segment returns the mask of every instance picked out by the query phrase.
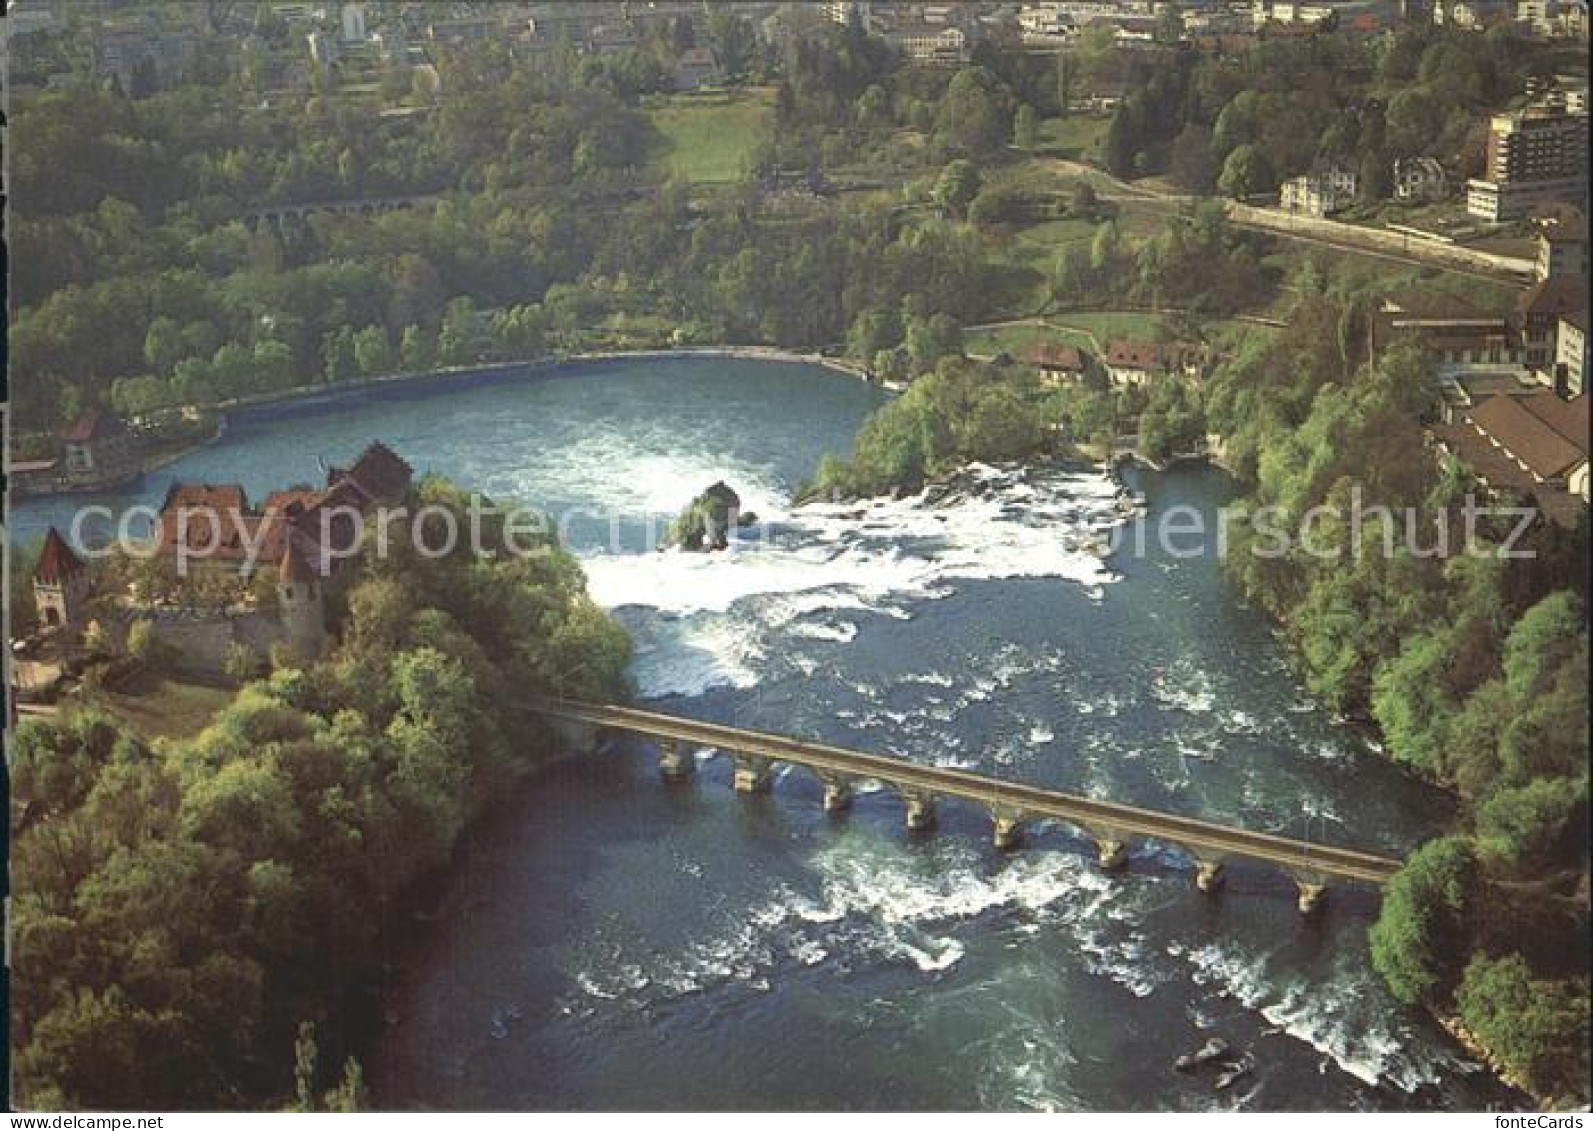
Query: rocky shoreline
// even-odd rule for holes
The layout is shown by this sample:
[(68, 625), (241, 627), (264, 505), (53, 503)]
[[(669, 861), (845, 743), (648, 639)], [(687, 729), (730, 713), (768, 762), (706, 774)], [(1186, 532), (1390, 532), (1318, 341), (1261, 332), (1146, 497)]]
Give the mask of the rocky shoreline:
[(1542, 1113), (1577, 1110), (1573, 1103), (1537, 1094), (1504, 1065), (1464, 1023), (1458, 1016), (1429, 1008), (1428, 1012), (1447, 1033), (1467, 1052), (1503, 1083), (1529, 1099), (1536, 1110)]

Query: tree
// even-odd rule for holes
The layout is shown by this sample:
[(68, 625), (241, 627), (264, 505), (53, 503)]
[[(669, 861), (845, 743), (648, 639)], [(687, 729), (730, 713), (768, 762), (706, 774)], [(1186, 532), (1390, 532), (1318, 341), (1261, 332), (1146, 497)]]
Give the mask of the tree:
[(128, 655), (147, 668), (158, 669), (171, 662), (173, 658), (173, 652), (156, 634), (153, 623), (146, 619), (139, 619), (130, 626), (127, 635), (126, 644)]
[(1098, 196), (1092, 184), (1087, 180), (1080, 178), (1073, 184), (1071, 192), (1070, 213), (1074, 218), (1091, 219), (1095, 218), (1099, 204)]
[(860, 311), (854, 320), (847, 337), (847, 354), (868, 363), (878, 354), (894, 346), (901, 339), (901, 328), (894, 312), (871, 307)]
[(224, 663), (224, 670), (229, 677), (240, 682), (245, 682), (264, 674), (265, 661), (256, 650), (241, 642), (235, 641), (228, 648)]
[(1386, 887), (1381, 912), (1370, 933), (1372, 963), (1398, 999), (1407, 1003), (1446, 999), (1459, 979), (1465, 958), (1476, 891), (1476, 862), (1468, 845), (1454, 838), (1443, 838), (1426, 843), (1415, 851)]
[(1386, 127), (1385, 141), (1388, 149), (1397, 156), (1406, 157), (1423, 154), (1438, 139), (1441, 122), (1441, 106), (1426, 88), (1413, 86), (1401, 90), (1389, 100), (1384, 116)]
[(1169, 173), (1174, 182), (1192, 194), (1207, 195), (1216, 187), (1218, 168), (1210, 130), (1198, 123), (1190, 123), (1179, 133), (1172, 146), (1169, 161)]
[(950, 149), (977, 155), (989, 154), (1001, 148), (1011, 135), (1010, 116), (1005, 93), (999, 89), (994, 76), (983, 67), (966, 67), (956, 73), (941, 100), (935, 122), (935, 134), (940, 143)]
[(739, 78), (745, 73), (751, 54), (755, 47), (755, 39), (747, 23), (740, 14), (729, 9), (715, 7), (709, 11), (707, 26), (708, 34), (718, 60), (728, 76), (733, 79)]
[(392, 350), (385, 330), (376, 324), (365, 327), (355, 334), (353, 344), (355, 361), (361, 375), (368, 377), (389, 374), (393, 368)]
[(454, 366), (466, 364), (475, 360), (477, 333), (476, 310), (473, 300), (468, 296), (458, 296), (449, 302), (438, 338), (438, 359), (442, 364)]
[(927, 319), (916, 319), (909, 322), (906, 334), (906, 347), (914, 371), (922, 372), (932, 367), (940, 358), (960, 351), (962, 338), (960, 328), (950, 316), (944, 313), (938, 313)]
[(1521, 787), (1500, 790), (1485, 800), (1478, 813), (1478, 830), (1487, 848), (1515, 868), (1540, 867), (1560, 859), (1577, 860), (1588, 833), (1588, 788), (1586, 776), (1574, 779), (1538, 778)]
[(1018, 107), (1014, 119), (1014, 144), (1017, 148), (1031, 151), (1036, 148), (1039, 139), (1038, 130), (1038, 118), (1032, 106), (1026, 103)]
[(946, 165), (932, 192), (933, 197), (938, 205), (948, 214), (961, 217), (965, 215), (968, 206), (978, 194), (983, 182), (981, 175), (973, 163), (965, 159), (956, 159)]
[(152, 371), (158, 374), (169, 374), (176, 365), (187, 353), (182, 338), (181, 328), (174, 319), (162, 315), (151, 322), (144, 341), (143, 356)]
[(1589, 988), (1585, 979), (1556, 981), (1536, 978), (1524, 958), (1516, 953), (1495, 960), (1479, 954), (1468, 965), (1456, 997), (1461, 1019), (1493, 1053), (1539, 1095), (1585, 1104), (1589, 1081), (1588, 998)]
[(1116, 222), (1107, 221), (1098, 225), (1091, 242), (1089, 265), (1091, 270), (1097, 276), (1110, 270), (1114, 265), (1119, 252), (1120, 238)]
[(431, 367), (435, 359), (435, 344), (431, 335), (421, 326), (412, 324), (404, 328), (400, 348), (400, 361), (403, 369), (407, 372), (421, 372)]
[(1233, 199), (1243, 201), (1254, 195), (1271, 191), (1276, 187), (1277, 181), (1270, 163), (1263, 152), (1253, 144), (1242, 144), (1233, 149), (1225, 161), (1217, 184), (1223, 193)]
[(1055, 89), (1058, 113), (1066, 116), (1070, 108), (1075, 68), (1075, 64), (1069, 51), (1065, 48), (1057, 52), (1054, 68)]
[(1103, 143), (1103, 151), (1106, 167), (1113, 176), (1124, 178), (1132, 177), (1139, 173), (1138, 157), (1145, 144), (1144, 127), (1139, 106), (1134, 99), (1124, 99), (1115, 110)]
[(335, 382), (347, 379), (355, 375), (358, 369), (355, 352), (353, 331), (348, 326), (342, 326), (325, 334), (323, 340), (323, 374), (326, 381)]
[(1076, 243), (1066, 246), (1058, 256), (1053, 274), (1052, 291), (1054, 298), (1059, 301), (1067, 301), (1083, 297), (1088, 293), (1091, 277), (1089, 253), (1080, 245)]

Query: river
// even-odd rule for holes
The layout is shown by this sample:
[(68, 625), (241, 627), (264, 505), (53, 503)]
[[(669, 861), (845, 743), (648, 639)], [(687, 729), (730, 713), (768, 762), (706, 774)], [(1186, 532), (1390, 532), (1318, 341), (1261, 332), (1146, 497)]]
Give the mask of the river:
[[(665, 788), (643, 743), (617, 741), (543, 773), (470, 833), (429, 928), (413, 942), (370, 1067), (383, 1106), (444, 1108), (1079, 1109), (1469, 1109), (1509, 1100), (1426, 1016), (1395, 1004), (1370, 968), (1366, 936), (1376, 898), (1335, 892), (1323, 917), (1303, 921), (1284, 877), (1236, 867), (1220, 896), (1201, 897), (1179, 852), (1140, 844), (1125, 875), (1103, 876), (1072, 829), (1042, 825), (1016, 854), (996, 853), (982, 812), (946, 804), (936, 836), (909, 839), (890, 793), (864, 793), (844, 818), (824, 815), (813, 779), (790, 770), (764, 799), (734, 795), (725, 759), (703, 751), (694, 783)], [(1446, 799), (1387, 763), (1355, 729), (1329, 718), (1304, 695), (1263, 615), (1244, 606), (1214, 558), (1120, 551), (1103, 561), (1087, 544), (1112, 522), (1113, 483), (1090, 467), (1020, 473), (984, 468), (949, 497), (792, 509), (789, 496), (825, 450), (843, 450), (880, 391), (808, 365), (697, 358), (588, 364), (566, 371), (397, 387), (342, 401), (281, 406), (240, 417), (222, 443), (191, 454), (112, 503), (158, 502), (170, 478), (244, 482), (254, 498), (384, 439), (421, 470), (564, 515), (596, 596), (634, 632), (638, 693), (659, 709), (808, 737), (1370, 850), (1401, 854), (1443, 826)], [(648, 552), (646, 529), (722, 477), (765, 524), (721, 555)], [(1177, 505), (1211, 516), (1234, 489), (1222, 472), (1194, 465), (1129, 475), (1154, 518)], [(1253, 1055), (1256, 1069), (1225, 1092), (1169, 1063), (1215, 1034)], [(66, 518), (76, 499), (26, 502), (13, 518), (23, 536)]]

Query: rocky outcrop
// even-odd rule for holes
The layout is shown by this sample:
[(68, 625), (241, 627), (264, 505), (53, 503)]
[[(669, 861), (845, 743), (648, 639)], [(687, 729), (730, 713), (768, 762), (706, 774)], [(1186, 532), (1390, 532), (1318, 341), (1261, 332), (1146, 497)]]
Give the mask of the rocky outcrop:
[(755, 515), (742, 513), (739, 495), (722, 480), (716, 482), (695, 498), (672, 524), (667, 543), (691, 551), (723, 550), (727, 548), (731, 529), (755, 522)]

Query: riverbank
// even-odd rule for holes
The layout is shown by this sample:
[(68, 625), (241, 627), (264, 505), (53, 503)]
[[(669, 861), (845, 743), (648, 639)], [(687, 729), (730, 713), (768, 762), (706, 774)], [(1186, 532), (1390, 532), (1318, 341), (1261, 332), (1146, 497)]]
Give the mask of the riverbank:
[(233, 398), (205, 407), (218, 414), (217, 430), (207, 439), (163, 452), (144, 464), (145, 475), (170, 465), (223, 439), (229, 428), (229, 414), (295, 404), (334, 403), (366, 392), (432, 380), (447, 384), (523, 370), (530, 374), (551, 372), (563, 368), (608, 361), (724, 358), (817, 366), (898, 393), (907, 387), (902, 382), (878, 381), (867, 368), (838, 357), (761, 346), (721, 345), (658, 349), (591, 351), (556, 354), (541, 358), (441, 368), (298, 386), (280, 391)]
[(1522, 1081), (1490, 1051), (1477, 1035), (1470, 1030), (1459, 1017), (1428, 1006), (1427, 1012), (1467, 1053), (1474, 1057), (1503, 1083), (1529, 1098), (1539, 1112), (1546, 1112), (1576, 1110), (1575, 1103), (1538, 1095)]

